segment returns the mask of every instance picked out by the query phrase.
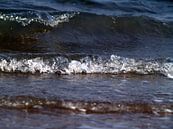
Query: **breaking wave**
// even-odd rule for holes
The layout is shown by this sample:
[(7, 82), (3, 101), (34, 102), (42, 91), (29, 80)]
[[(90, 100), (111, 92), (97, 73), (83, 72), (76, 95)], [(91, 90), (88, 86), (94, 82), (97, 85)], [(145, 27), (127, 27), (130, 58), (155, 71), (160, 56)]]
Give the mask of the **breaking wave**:
[(40, 57), (23, 58), (19, 58), (12, 56), (5, 56), (1, 56), (0, 61), (0, 71), (3, 72), (14, 73), (12, 72), (29, 73), (48, 73), (69, 74), (124, 74), (128, 73), (135, 74), (159, 74), (167, 76), (169, 78), (173, 78), (173, 64), (172, 59), (154, 59), (156, 60), (150, 59), (135, 59), (122, 57), (114, 55), (109, 56), (111, 57), (91, 56), (80, 57), (75, 57), (74, 59), (67, 56), (57, 56), (51, 57), (53, 56), (44, 57), (40, 56)]
[(68, 22), (70, 18), (74, 17), (77, 13), (71, 12), (67, 13), (63, 12), (65, 13), (62, 12), (58, 14), (53, 15), (53, 14), (46, 12), (45, 13), (41, 12), (28, 11), (26, 12), (10, 13), (0, 13), (0, 20), (7, 21), (13, 21), (19, 23), (23, 26), (26, 26), (31, 24), (32, 23), (39, 23), (47, 26), (54, 27), (58, 25), (59, 23)]

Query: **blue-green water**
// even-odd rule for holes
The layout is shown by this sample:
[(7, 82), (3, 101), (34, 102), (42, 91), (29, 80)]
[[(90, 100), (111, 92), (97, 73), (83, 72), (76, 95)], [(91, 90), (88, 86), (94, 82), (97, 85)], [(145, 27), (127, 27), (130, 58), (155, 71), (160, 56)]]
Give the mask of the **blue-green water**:
[(2, 0), (0, 3), (0, 128), (7, 129), (5, 128), (19, 129), (25, 128), (48, 129), (56, 128), (73, 129), (71, 128), (89, 129), (138, 128), (171, 129), (173, 126), (172, 122), (173, 116), (173, 58), (173, 2), (169, 0), (70, 0)]

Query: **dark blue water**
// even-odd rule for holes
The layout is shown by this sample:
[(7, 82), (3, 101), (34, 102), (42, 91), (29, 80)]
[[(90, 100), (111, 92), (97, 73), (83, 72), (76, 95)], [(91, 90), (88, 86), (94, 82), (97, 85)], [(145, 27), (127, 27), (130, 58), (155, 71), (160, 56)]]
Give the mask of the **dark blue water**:
[(119, 128), (136, 128), (171, 129), (173, 126), (172, 122), (173, 116), (173, 80), (173, 2), (170, 0), (36, 0), (1, 0), (0, 3), (0, 128), (4, 129), (9, 128), (17, 129), (28, 128), (46, 129), (50, 128), (83, 129), (96, 129), (104, 128), (108, 129)]

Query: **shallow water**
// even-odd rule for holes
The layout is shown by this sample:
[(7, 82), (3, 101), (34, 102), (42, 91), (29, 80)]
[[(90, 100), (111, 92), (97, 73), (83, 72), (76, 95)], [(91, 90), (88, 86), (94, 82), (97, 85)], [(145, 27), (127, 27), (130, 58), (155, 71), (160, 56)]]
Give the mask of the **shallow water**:
[(1, 110), (1, 116), (5, 117), (5, 119), (1, 119), (1, 127), (5, 129), (6, 128), (15, 128), (13, 129), (22, 128), (30, 128), (28, 129), (37, 128), (65, 128), (69, 129), (73, 128), (84, 129), (99, 129), (97, 128), (105, 129), (103, 128), (111, 129), (118, 128), (122, 129), (135, 128), (150, 128), (167, 129), (172, 128), (172, 118), (169, 116), (160, 117), (144, 114), (115, 114), (109, 114), (105, 115), (101, 114), (74, 114), (67, 114), (60, 112), (57, 111), (56, 113), (44, 112), (39, 113), (35, 112), (29, 113), (18, 111), (5, 110)]
[(65, 75), (61, 76), (41, 75), (1, 74), (1, 97), (0, 101), (1, 111), (1, 128), (95, 128), (136, 128), (171, 128), (172, 126), (173, 101), (172, 90), (172, 80), (158, 76), (143, 76), (123, 75), (119, 76), (115, 75)]
[(0, 128), (41, 128), (69, 128), (92, 129), (105, 128), (109, 129), (118, 128), (138, 128), (169, 129), (173, 127), (172, 121), (173, 117), (173, 79), (173, 2), (169, 0), (120, 0), (71, 0), (73, 1), (65, 0), (4, 0), (0, 2)]

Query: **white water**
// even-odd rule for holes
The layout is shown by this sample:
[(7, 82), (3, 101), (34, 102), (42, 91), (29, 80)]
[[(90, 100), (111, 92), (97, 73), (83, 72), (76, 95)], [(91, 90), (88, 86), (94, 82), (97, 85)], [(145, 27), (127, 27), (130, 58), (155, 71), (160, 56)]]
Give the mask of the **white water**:
[[(36, 22), (49, 26), (54, 27), (60, 24), (60, 23), (67, 22), (78, 13), (65, 13), (58, 15), (54, 15), (54, 16), (48, 13), (45, 14), (44, 17), (40, 14), (38, 13), (30, 12), (24, 13), (24, 12), (22, 13), (18, 13), (6, 14), (0, 13), (0, 20), (9, 21), (14, 21), (21, 24), (22, 26), (26, 26), (34, 22)], [(31, 17), (26, 17), (28, 15)]]
[(33, 73), (33, 74), (37, 72), (40, 73), (49, 73), (70, 74), (80, 74), (84, 73), (89, 74), (116, 74), (125, 73), (146, 74), (161, 74), (166, 76), (169, 78), (173, 78), (173, 63), (171, 62), (162, 61), (154, 60), (139, 60), (112, 55), (108, 58), (98, 57), (85, 57), (78, 60), (72, 60), (62, 56), (53, 57), (48, 59), (45, 59), (41, 57), (39, 57), (28, 59), (19, 59), (13, 58), (9, 59), (1, 58), (0, 63), (0, 71), (3, 72), (14, 72), (29, 73)]

